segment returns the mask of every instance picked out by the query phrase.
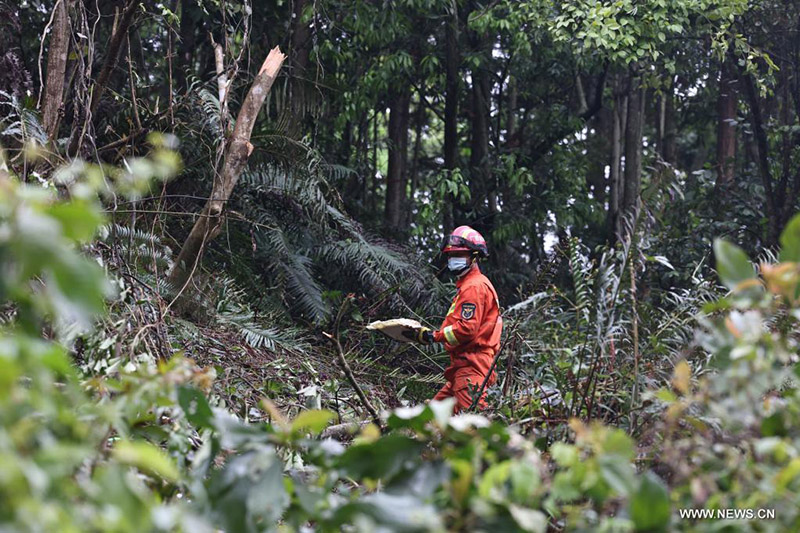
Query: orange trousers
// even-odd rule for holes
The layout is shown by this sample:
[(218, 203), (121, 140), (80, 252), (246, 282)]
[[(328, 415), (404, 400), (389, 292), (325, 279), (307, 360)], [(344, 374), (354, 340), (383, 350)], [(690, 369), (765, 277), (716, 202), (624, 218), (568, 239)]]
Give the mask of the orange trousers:
[[(464, 367), (457, 369), (452, 381), (448, 381), (437, 393), (433, 399), (438, 401), (452, 397), (456, 398), (456, 403), (453, 410), (454, 414), (469, 409), (483, 382), (485, 377), (471, 367)], [(478, 408), (483, 409), (487, 408), (486, 397), (486, 391), (485, 388), (478, 402)]]

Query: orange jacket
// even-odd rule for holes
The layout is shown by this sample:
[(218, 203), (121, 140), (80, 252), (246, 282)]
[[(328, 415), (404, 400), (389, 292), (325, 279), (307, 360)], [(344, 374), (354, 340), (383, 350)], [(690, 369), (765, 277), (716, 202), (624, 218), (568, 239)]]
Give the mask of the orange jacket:
[[(478, 374), (484, 378), (488, 373), (495, 355), (499, 349), (502, 330), (502, 319), (499, 312), (499, 302), (496, 291), (487, 277), (482, 274), (477, 263), (456, 282), (457, 291), (449, 310), (440, 329), (432, 334), (435, 342), (445, 342), (445, 348), (450, 354), (451, 364), (445, 371), (445, 378), (453, 383), (456, 373)], [(488, 384), (494, 383), (495, 379), (494, 373)]]

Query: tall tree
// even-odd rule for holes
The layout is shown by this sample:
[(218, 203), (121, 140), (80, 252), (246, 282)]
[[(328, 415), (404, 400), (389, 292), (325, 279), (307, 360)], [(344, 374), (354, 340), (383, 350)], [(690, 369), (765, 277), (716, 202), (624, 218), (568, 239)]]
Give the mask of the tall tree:
[(404, 219), (403, 210), (406, 202), (408, 142), (409, 126), (409, 112), (411, 93), (409, 86), (400, 84), (391, 95), (389, 123), (388, 128), (388, 164), (384, 219), (386, 230), (391, 234), (398, 235), (402, 232)]
[(57, 0), (54, 7), (53, 24), (48, 52), (46, 79), (42, 101), (42, 118), (44, 128), (49, 140), (52, 141), (57, 137), (62, 109), (66, 69), (68, 57), (71, 27), (70, 23), (69, 12), (72, 3), (67, 0)]
[(86, 126), (92, 124), (102, 97), (108, 87), (113, 71), (116, 67), (122, 49), (135, 16), (142, 4), (142, 0), (127, 0), (122, 9), (115, 16), (113, 29), (108, 44), (105, 49), (105, 57), (100, 71), (91, 88), (91, 96), (89, 108), (83, 111), (83, 123), (73, 122), (72, 130), (67, 151), (68, 155), (75, 156), (80, 150), (87, 131)]
[(624, 207), (624, 183), (622, 175), (622, 157), (625, 144), (624, 132), (627, 128), (628, 94), (619, 90), (619, 84), (617, 80), (614, 85), (615, 93), (612, 114), (611, 157), (609, 176), (609, 198), (608, 221), (609, 241), (614, 242), (621, 233), (622, 228), (621, 221), (621, 214)]
[[(490, 198), (494, 191), (489, 157), (490, 129), (491, 125), (490, 116), (492, 97), (492, 70), (491, 51), (493, 42), (492, 37), (485, 32), (471, 27), (467, 32), (471, 52), (476, 55), (470, 74), (471, 78), (470, 107), (470, 154), (469, 165), (470, 187), (472, 194), (472, 206), (477, 215), (482, 216), (484, 202), (488, 201), (490, 213), (496, 212), (496, 197)], [(491, 223), (491, 218), (481, 218), (482, 222)], [(493, 206), (491, 199), (495, 200)]]
[(197, 3), (191, 0), (181, 0), (181, 7), (179, 33), (179, 37), (176, 76), (177, 85), (180, 90), (187, 89), (186, 79), (187, 73), (192, 71), (194, 63), (197, 57), (195, 49), (196, 45), (197, 31), (199, 15), (202, 11), (197, 8)]
[(717, 188), (723, 190), (730, 186), (734, 177), (736, 149), (736, 128), (735, 124), (737, 112), (737, 81), (730, 63), (727, 59), (721, 64), (719, 77), (717, 107), (717, 141), (716, 148)]
[(304, 17), (309, 4), (308, 0), (293, 0), (293, 6), (291, 30), (291, 45), (289, 53), (291, 85), (290, 104), (293, 128), (297, 132), (302, 131), (305, 110), (309, 107), (309, 100), (312, 94), (308, 90), (309, 83), (308, 78), (309, 74), (308, 70), (311, 41), (311, 31), (309, 23)]
[[(445, 21), (445, 74), (446, 78), (444, 116), (444, 167), (446, 171), (452, 172), (458, 167), (458, 108), (460, 81), (459, 72), (461, 59), (458, 47), (459, 25), (459, 13), (454, 1)], [(449, 194), (444, 206), (443, 221), (444, 231), (447, 232), (454, 228), (454, 198)]]
[(645, 90), (640, 85), (640, 77), (631, 75), (629, 94), (627, 100), (627, 115), (625, 133), (625, 159), (622, 192), (622, 199), (620, 209), (624, 215), (629, 215), (637, 209), (641, 190), (643, 139), (643, 131), (645, 119)]

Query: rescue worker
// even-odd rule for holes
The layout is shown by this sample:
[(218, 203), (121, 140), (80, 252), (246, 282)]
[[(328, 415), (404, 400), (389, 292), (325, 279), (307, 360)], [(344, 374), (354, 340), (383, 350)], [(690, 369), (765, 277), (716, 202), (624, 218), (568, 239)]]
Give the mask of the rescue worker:
[[(502, 324), (497, 293), (488, 278), (482, 274), (478, 265), (478, 260), (489, 256), (485, 240), (480, 233), (468, 226), (460, 226), (445, 238), (442, 249), (448, 260), (448, 270), (457, 276), (455, 297), (439, 330), (435, 331), (425, 328), (403, 332), (405, 336), (422, 343), (443, 342), (450, 355), (450, 365), (444, 373), (447, 382), (433, 399), (440, 400), (450, 397), (456, 398), (455, 413), (469, 408), (490, 370), (494, 358), (500, 347)], [(485, 389), (478, 403), (480, 408), (486, 408)], [(487, 386), (496, 382), (496, 375), (493, 371)]]

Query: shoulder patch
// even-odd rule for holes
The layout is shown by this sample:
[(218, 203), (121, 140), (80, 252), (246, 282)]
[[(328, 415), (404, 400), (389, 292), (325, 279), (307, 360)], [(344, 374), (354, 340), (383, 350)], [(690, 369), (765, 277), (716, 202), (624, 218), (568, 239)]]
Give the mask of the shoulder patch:
[(461, 307), (461, 318), (467, 320), (471, 319), (474, 317), (476, 309), (476, 304), (472, 303), (464, 303)]

